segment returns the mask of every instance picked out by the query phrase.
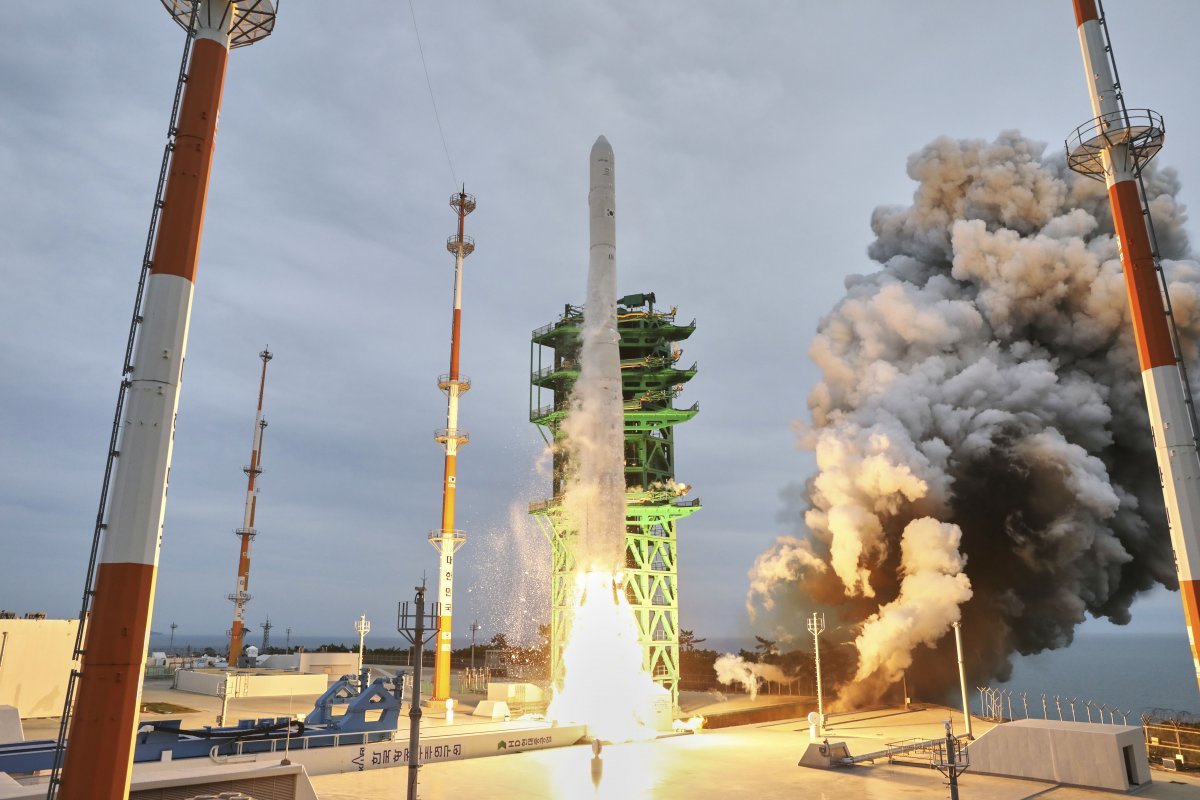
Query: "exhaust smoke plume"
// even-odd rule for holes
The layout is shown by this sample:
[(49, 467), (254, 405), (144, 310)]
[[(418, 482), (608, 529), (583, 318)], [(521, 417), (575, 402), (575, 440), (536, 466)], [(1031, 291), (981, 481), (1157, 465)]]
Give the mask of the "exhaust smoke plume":
[(718, 680), (724, 685), (741, 684), (750, 695), (751, 700), (755, 700), (761, 682), (765, 680), (784, 684), (790, 680), (780, 667), (771, 664), (751, 662), (731, 653), (725, 653), (715, 660), (714, 667)]
[[(910, 206), (876, 208), (869, 256), (880, 265), (876, 272), (847, 278), (847, 294), (821, 323), (808, 353), (824, 374), (809, 396), (812, 424), (799, 426), (800, 445), (815, 450), (818, 471), (792, 501), (804, 509), (802, 524), (759, 556), (751, 572), (750, 611), (765, 610), (786, 635), (803, 636), (805, 617), (815, 605), (826, 607), (857, 647), (858, 666), (841, 698), (848, 702), (875, 700), (906, 671), (910, 685), (932, 697), (955, 685), (951, 624), (961, 618), (970, 680), (1008, 679), (1012, 656), (1066, 646), (1088, 614), (1126, 624), (1134, 596), (1157, 585), (1178, 588), (1106, 187), (1068, 172), (1060, 153), (1044, 156), (1045, 146), (1008, 131), (991, 143), (940, 138), (909, 159), (908, 173), (918, 184)], [(1146, 172), (1146, 185), (1186, 360), (1195, 363), (1200, 268), (1190, 257), (1175, 173), (1165, 169)]]

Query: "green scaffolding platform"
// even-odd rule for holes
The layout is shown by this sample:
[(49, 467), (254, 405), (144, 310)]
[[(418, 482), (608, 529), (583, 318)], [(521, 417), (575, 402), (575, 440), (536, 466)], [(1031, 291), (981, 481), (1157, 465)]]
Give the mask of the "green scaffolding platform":
[[(698, 403), (685, 408), (675, 408), (675, 398), (696, 372), (696, 366), (680, 367), (680, 343), (692, 334), (696, 323), (676, 324), (676, 310), (656, 311), (654, 294), (624, 296), (618, 302), (618, 322), (625, 421), (626, 529), (625, 591), (637, 617), (645, 670), (670, 693), (678, 706), (679, 662), (679, 632), (676, 546), (677, 520), (700, 510), (700, 499), (688, 497), (686, 487), (675, 482), (674, 426), (697, 415)], [(538, 425), (549, 444), (562, 438), (561, 425), (567, 414), (569, 393), (577, 377), (583, 309), (568, 304), (558, 320), (533, 331), (531, 345), (530, 421)], [(538, 520), (552, 547), (551, 680), (561, 686), (565, 635), (570, 622), (572, 586), (575, 572), (574, 532), (568, 529), (561, 511), (561, 494), (568, 465), (562, 452), (555, 448), (552, 498), (530, 504), (529, 512)]]

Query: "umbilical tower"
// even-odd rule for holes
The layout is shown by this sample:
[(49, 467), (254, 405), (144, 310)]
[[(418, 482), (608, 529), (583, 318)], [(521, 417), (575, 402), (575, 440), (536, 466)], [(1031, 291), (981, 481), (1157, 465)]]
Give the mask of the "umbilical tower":
[[(675, 398), (697, 370), (695, 365), (680, 369), (681, 343), (695, 331), (695, 321), (681, 326), (675, 322), (676, 310), (657, 311), (652, 292), (619, 298), (617, 311), (623, 397), (626, 500), (625, 592), (637, 618), (645, 671), (670, 692), (677, 706), (679, 675), (679, 635), (676, 542), (676, 521), (700, 509), (700, 499), (686, 497), (691, 487), (675, 481), (674, 426), (696, 416), (699, 404), (676, 409)], [(560, 499), (570, 464), (561, 444), (571, 389), (579, 374), (579, 355), (583, 308), (568, 304), (560, 318), (532, 333), (530, 417), (553, 448), (553, 497), (529, 505), (552, 547), (551, 681), (560, 686), (563, 675), (563, 653), (572, 610), (572, 589), (576, 566), (574, 554), (575, 532), (568, 528)]]

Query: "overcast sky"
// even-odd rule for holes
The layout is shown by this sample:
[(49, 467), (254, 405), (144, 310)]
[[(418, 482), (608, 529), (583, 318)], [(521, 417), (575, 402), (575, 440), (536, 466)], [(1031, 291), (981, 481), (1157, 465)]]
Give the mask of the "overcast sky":
[[(846, 275), (876, 268), (866, 256), (871, 209), (911, 197), (905, 159), (936, 136), (990, 138), (1012, 127), (1055, 148), (1090, 112), (1068, 0), (715, 3), (683, 2), (513, 3), (416, 1), (415, 8), (454, 171), (480, 203), (467, 228), (478, 244), (465, 269), (462, 366), (475, 385), (460, 407), (471, 441), (460, 457), (459, 524), (470, 538), (457, 563), (456, 634), (478, 616), (484, 634), (519, 631), (538, 616), (549, 551), (523, 510), (550, 490), (536, 466), (543, 440), (528, 422), (529, 333), (585, 294), (587, 152), (604, 133), (616, 150), (619, 292), (651, 291), (698, 326), (683, 355), (701, 368), (681, 399), (700, 402), (701, 414), (677, 430), (677, 478), (693, 484), (705, 508), (679, 525), (681, 623), (703, 637), (745, 635), (746, 570), (777, 534), (791, 530), (780, 492), (814, 470), (791, 431), (817, 375), (805, 352), (819, 319), (838, 301)], [(229, 627), (240, 524), (261, 348), (270, 343), (265, 456), (247, 621), (353, 638), (352, 621), (364, 611), (384, 633), (422, 573), (437, 566), (425, 534), (440, 524), (442, 454), (431, 433), (446, 422), (436, 377), (447, 369), (452, 260), (443, 247), (455, 224), (447, 201), (455, 185), (438, 136), (407, 4), (289, 1), (271, 38), (231, 54), (198, 274), (153, 627), (214, 635)], [(0, 596), (0, 608), (76, 617), (129, 319), (184, 35), (157, 3), (25, 3), (0, 26)], [(1200, 3), (1110, 0), (1107, 11), (1129, 105), (1162, 111), (1169, 131), (1161, 161), (1181, 171), (1184, 203), (1195, 205), (1200, 172), (1200, 106), (1196, 100)], [(1159, 591), (1135, 606), (1133, 630), (1181, 630), (1178, 596)]]

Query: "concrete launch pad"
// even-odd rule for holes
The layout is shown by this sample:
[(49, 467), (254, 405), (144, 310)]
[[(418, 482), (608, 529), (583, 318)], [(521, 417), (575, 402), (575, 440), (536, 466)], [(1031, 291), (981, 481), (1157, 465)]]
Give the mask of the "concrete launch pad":
[[(751, 797), (761, 800), (808, 797), (814, 800), (924, 798), (943, 800), (949, 794), (942, 774), (926, 767), (884, 763), (838, 771), (810, 770), (796, 765), (809, 741), (807, 722), (797, 719), (766, 724), (743, 726), (640, 743), (606, 746), (595, 771), (590, 748), (572, 747), (507, 756), (429, 765), (421, 770), (423, 797), (465, 796), (487, 786), (488, 797), (536, 800), (568, 800), (581, 797), (631, 800), (694, 800), (698, 798)], [(829, 733), (858, 753), (879, 750), (884, 743), (909, 738), (932, 738), (944, 733), (943, 722), (952, 712), (939, 706), (911, 710), (893, 709), (833, 716)], [(969, 771), (959, 778), (961, 795), (976, 800), (1102, 800), (1115, 794), (1041, 782), (977, 775)], [(405, 783), (404, 769), (369, 773), (319, 776), (311, 780), (320, 800), (380, 800), (402, 796)], [(1155, 771), (1155, 782), (1138, 792), (1137, 797), (1171, 800), (1200, 797), (1200, 777)], [(975, 719), (977, 733), (990, 729), (991, 724)], [(961, 714), (952, 715), (961, 731)]]

